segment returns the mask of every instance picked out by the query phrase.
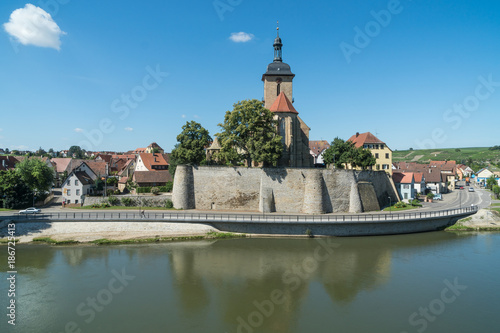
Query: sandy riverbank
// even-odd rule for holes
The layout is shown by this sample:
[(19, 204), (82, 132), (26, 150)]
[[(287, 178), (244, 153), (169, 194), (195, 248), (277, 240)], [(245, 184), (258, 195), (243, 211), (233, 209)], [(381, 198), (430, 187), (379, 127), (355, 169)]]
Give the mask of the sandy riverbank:
[(471, 216), (464, 219), (460, 220), (453, 226), (451, 230), (460, 230), (460, 228), (467, 230), (500, 230), (500, 213), (486, 209), (481, 209), (475, 214)]
[[(209, 232), (217, 232), (218, 230), (208, 225), (192, 223), (166, 223), (150, 222), (148, 223), (140, 222), (40, 222), (17, 222), (15, 225), (15, 235), (19, 243), (27, 243), (32, 242), (34, 238), (50, 238), (57, 241), (66, 241), (70, 240), (84, 243), (94, 241), (99, 239), (122, 240), (154, 238), (161, 238), (197, 236), (205, 235)], [(7, 235), (7, 226), (0, 231), (0, 237), (4, 239)]]

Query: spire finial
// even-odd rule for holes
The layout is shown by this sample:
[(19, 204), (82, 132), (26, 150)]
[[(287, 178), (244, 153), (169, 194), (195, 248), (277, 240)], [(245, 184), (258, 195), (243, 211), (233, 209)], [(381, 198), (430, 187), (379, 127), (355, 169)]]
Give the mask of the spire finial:
[(277, 35), (279, 38), (279, 19), (277, 22)]

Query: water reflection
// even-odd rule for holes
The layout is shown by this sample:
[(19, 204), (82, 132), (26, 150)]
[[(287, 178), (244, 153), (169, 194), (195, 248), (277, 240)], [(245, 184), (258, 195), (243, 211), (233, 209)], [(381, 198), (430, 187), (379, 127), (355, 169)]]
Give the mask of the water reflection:
[[(19, 312), (23, 319), (23, 332), (59, 331), (68, 320), (74, 320), (86, 331), (101, 332), (104, 326), (114, 331), (131, 332), (138, 330), (123, 318), (123, 314), (131, 312), (141, 319), (141, 331), (156, 332), (167, 326), (173, 331), (184, 332), (232, 331), (251, 332), (294, 332), (306, 307), (312, 303), (332, 308), (352, 307), (364, 292), (372, 292), (386, 287), (392, 280), (394, 259), (411, 261), (413, 257), (427, 253), (449, 252), (450, 244), (459, 243), (465, 237), (454, 234), (439, 232), (415, 235), (351, 238), (307, 239), (244, 239), (116, 246), (72, 246), (64, 247), (42, 246), (19, 246), (18, 251), (18, 263), (20, 275), (20, 300), (24, 303)], [(112, 269), (120, 271), (125, 266), (127, 273), (139, 277), (121, 294), (116, 296), (117, 301), (106, 308), (105, 315), (98, 316), (95, 322), (87, 324), (75, 314), (75, 308), (90, 296), (94, 296), (109, 283)], [(489, 248), (491, 242), (487, 240), (483, 243)], [(136, 304), (148, 304), (139, 308)], [(6, 259), (0, 253), (0, 260)]]

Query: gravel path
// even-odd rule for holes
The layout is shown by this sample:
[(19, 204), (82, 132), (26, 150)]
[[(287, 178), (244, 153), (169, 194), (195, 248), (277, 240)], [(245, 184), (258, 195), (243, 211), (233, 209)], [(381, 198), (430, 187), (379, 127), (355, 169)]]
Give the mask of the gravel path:
[[(68, 240), (75, 240), (81, 242), (89, 242), (94, 240), (103, 238), (115, 240), (136, 239), (158, 237), (173, 237), (203, 235), (210, 231), (219, 231), (210, 225), (191, 223), (126, 222), (16, 222), (15, 234), (21, 243), (31, 242), (33, 238), (44, 237), (49, 237), (57, 241)], [(7, 228), (3, 228), (0, 232), (0, 237), (7, 237)]]

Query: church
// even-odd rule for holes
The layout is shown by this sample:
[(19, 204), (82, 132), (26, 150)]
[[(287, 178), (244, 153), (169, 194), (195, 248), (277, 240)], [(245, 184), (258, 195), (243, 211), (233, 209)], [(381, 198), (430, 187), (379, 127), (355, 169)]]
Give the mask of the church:
[[(310, 129), (298, 115), (298, 111), (293, 107), (293, 80), (296, 75), (292, 73), (289, 65), (283, 62), (282, 57), (282, 41), (279, 35), (279, 26), (277, 29), (277, 36), (274, 41), (274, 61), (267, 66), (267, 71), (261, 76), (264, 83), (264, 107), (268, 109), (274, 114), (274, 118), (278, 123), (277, 131), (282, 138), (283, 150), (282, 155), (277, 165), (279, 167), (300, 167), (302, 168), (313, 167), (313, 158), (310, 153), (309, 144), (309, 133)], [(211, 146), (207, 148), (207, 160), (212, 159), (215, 153), (221, 149), (220, 145), (216, 137)]]
[(273, 44), (274, 50), (274, 61), (268, 65), (267, 70), (262, 76), (262, 80), (264, 83), (264, 106), (274, 114), (274, 119), (278, 121), (278, 133), (282, 138), (283, 148), (283, 153), (278, 165), (282, 167), (313, 167), (313, 159), (310, 153), (309, 144), (309, 133), (310, 129), (298, 115), (298, 111), (293, 107), (293, 80), (296, 75), (292, 73), (289, 65), (283, 62), (282, 55), (282, 50), (283, 44), (279, 34), (279, 26), (277, 29), (277, 36)]

